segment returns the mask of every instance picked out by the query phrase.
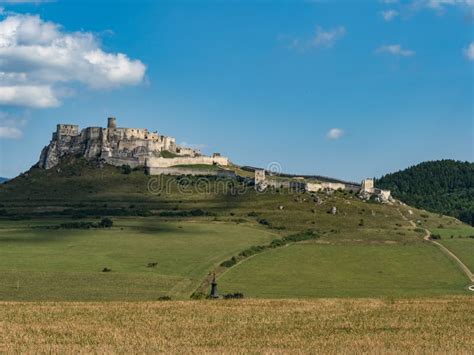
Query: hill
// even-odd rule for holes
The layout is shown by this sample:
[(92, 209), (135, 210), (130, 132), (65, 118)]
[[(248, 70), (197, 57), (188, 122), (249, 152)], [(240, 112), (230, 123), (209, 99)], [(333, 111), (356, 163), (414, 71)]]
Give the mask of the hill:
[(0, 177), (0, 184), (1, 184), (9, 180), (8, 178)]
[[(215, 271), (222, 292), (231, 293), (243, 292), (249, 297), (289, 298), (294, 297), (396, 297), (465, 294), (466, 278), (459, 269), (436, 248), (423, 240), (426, 230), (443, 226), (446, 237), (454, 236), (453, 245), (472, 245), (474, 232), (456, 219), (427, 212), (396, 203), (392, 205), (362, 200), (350, 191), (310, 192), (271, 188), (259, 193), (244, 177), (246, 173), (232, 167), (239, 175), (229, 179), (197, 176), (148, 176), (139, 168), (130, 170), (80, 159), (69, 159), (49, 171), (35, 167), (0, 187), (0, 300), (50, 301), (155, 300), (168, 295), (173, 299), (188, 299), (192, 295), (199, 297), (208, 292), (209, 276)], [(105, 217), (113, 219), (113, 227), (99, 229), (98, 222)], [(430, 270), (429, 278), (419, 269)]]
[(425, 162), (401, 171), (386, 175), (376, 181), (376, 185), (381, 188), (390, 189), (395, 197), (408, 204), (414, 206), (431, 211), (456, 217), (465, 222), (474, 226), (474, 163), (449, 160), (434, 161)]

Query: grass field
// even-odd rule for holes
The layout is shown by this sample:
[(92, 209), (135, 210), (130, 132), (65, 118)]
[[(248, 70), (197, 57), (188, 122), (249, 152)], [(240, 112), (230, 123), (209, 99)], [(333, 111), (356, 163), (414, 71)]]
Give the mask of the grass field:
[(472, 297), (453, 297), (447, 298), (404, 300), (374, 300), (370, 299), (350, 300), (268, 300), (113, 303), (0, 303), (0, 352), (11, 353), (189, 353), (456, 353), (471, 353), (474, 339), (470, 328), (474, 322), (474, 301)]
[(462, 228), (433, 228), (431, 233), (437, 234), (441, 236), (441, 240), (437, 240), (452, 252), (472, 271), (474, 271), (474, 239), (470, 236), (474, 236), (474, 228), (469, 226), (465, 226)]
[(366, 245), (348, 244), (330, 245), (313, 243), (293, 245), (257, 255), (230, 269), (221, 276), (219, 283), (222, 293), (241, 292), (250, 297), (271, 298), (316, 297), (395, 297), (428, 296), (452, 294), (467, 294), (465, 287), (468, 281), (452, 261), (431, 244), (419, 242), (403, 245)]
[[(200, 178), (185, 177), (191, 191), (182, 192), (183, 177), (160, 177), (162, 186), (156, 191), (152, 187), (158, 177), (151, 177), (138, 170), (124, 175), (120, 169), (110, 166), (99, 168), (92, 162), (71, 159), (63, 162), (55, 170), (34, 169), (0, 187), (0, 300), (155, 300), (164, 295), (177, 299), (185, 299), (202, 284), (208, 275), (222, 262), (252, 246), (267, 244), (272, 240), (297, 233), (309, 231), (320, 237), (317, 244), (302, 244), (263, 253), (231, 268), (221, 279), (224, 291), (242, 292), (254, 297), (372, 297), (451, 294), (462, 293), (466, 281), (446, 256), (431, 246), (421, 243), (426, 230), (442, 226), (444, 231), (462, 230), (465, 226), (456, 219), (415, 209), (401, 204), (389, 205), (363, 201), (349, 192), (318, 193), (312, 194), (271, 188), (262, 195), (240, 180), (231, 180), (240, 194), (223, 189), (218, 179), (209, 178), (205, 190), (199, 188)], [(110, 230), (55, 230), (36, 227), (60, 223), (65, 220), (83, 221), (108, 216), (115, 220), (114, 228)], [(469, 258), (463, 245), (459, 249), (461, 259)], [(337, 207), (337, 215), (327, 212), (333, 207)], [(111, 268), (111, 273), (101, 273), (102, 268)], [(157, 262), (156, 268), (147, 268), (147, 264)]]
[[(0, 222), (0, 300), (154, 300), (166, 295), (175, 298), (188, 298), (211, 269), (227, 257), (251, 245), (268, 242), (276, 236), (263, 228), (252, 228), (240, 225), (205, 222), (165, 222), (147, 218), (116, 220), (113, 229), (73, 230), (49, 230), (38, 226), (59, 224), (58, 220)], [(157, 262), (157, 267), (148, 268), (147, 264)], [(112, 272), (102, 273), (103, 268), (110, 268)]]

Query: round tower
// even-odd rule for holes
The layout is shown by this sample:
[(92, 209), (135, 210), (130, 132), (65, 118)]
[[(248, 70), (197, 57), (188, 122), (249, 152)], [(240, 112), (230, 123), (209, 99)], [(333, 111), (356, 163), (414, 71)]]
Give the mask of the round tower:
[(107, 128), (110, 129), (115, 129), (117, 128), (116, 119), (115, 117), (109, 117), (108, 120), (108, 124)]

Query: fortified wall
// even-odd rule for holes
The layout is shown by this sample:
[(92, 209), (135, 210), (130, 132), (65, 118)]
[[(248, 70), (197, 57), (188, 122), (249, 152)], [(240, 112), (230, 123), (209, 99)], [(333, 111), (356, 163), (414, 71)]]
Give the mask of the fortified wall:
[(272, 177), (268, 178), (266, 176), (266, 171), (262, 169), (255, 169), (254, 181), (256, 191), (265, 191), (268, 187), (281, 188), (287, 188), (298, 191), (304, 191), (313, 193), (317, 192), (338, 190), (356, 192), (362, 200), (368, 200), (373, 196), (378, 202), (392, 204), (394, 201), (391, 195), (391, 191), (375, 188), (374, 179), (369, 178), (362, 181), (360, 185), (356, 185), (353, 183), (347, 183), (316, 181), (318, 182), (308, 181), (303, 178), (296, 179), (276, 179)]
[[(155, 167), (166, 167), (175, 165), (212, 164), (228, 165), (228, 159), (217, 155), (210, 157), (203, 156), (198, 150), (187, 147), (177, 146), (175, 138), (159, 134), (158, 132), (151, 132), (147, 129), (133, 128), (118, 128), (116, 118), (110, 117), (106, 128), (98, 127), (90, 127), (80, 130), (78, 125), (62, 124), (57, 125), (57, 131), (53, 133), (51, 142), (42, 151), (38, 164), (40, 168), (49, 169), (57, 165), (62, 157), (69, 155), (80, 155), (87, 159), (100, 159), (114, 166), (128, 165), (132, 167), (140, 166)], [(162, 156), (164, 152), (170, 153), (176, 158), (166, 158)]]

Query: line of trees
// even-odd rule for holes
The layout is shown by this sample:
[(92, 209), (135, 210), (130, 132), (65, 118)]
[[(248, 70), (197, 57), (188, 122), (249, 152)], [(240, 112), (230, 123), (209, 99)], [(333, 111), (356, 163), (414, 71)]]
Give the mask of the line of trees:
[(422, 163), (404, 170), (386, 175), (376, 181), (376, 186), (380, 188), (391, 189), (393, 196), (410, 205), (431, 211), (453, 216), (469, 224), (474, 226), (474, 163), (449, 160), (441, 160)]

